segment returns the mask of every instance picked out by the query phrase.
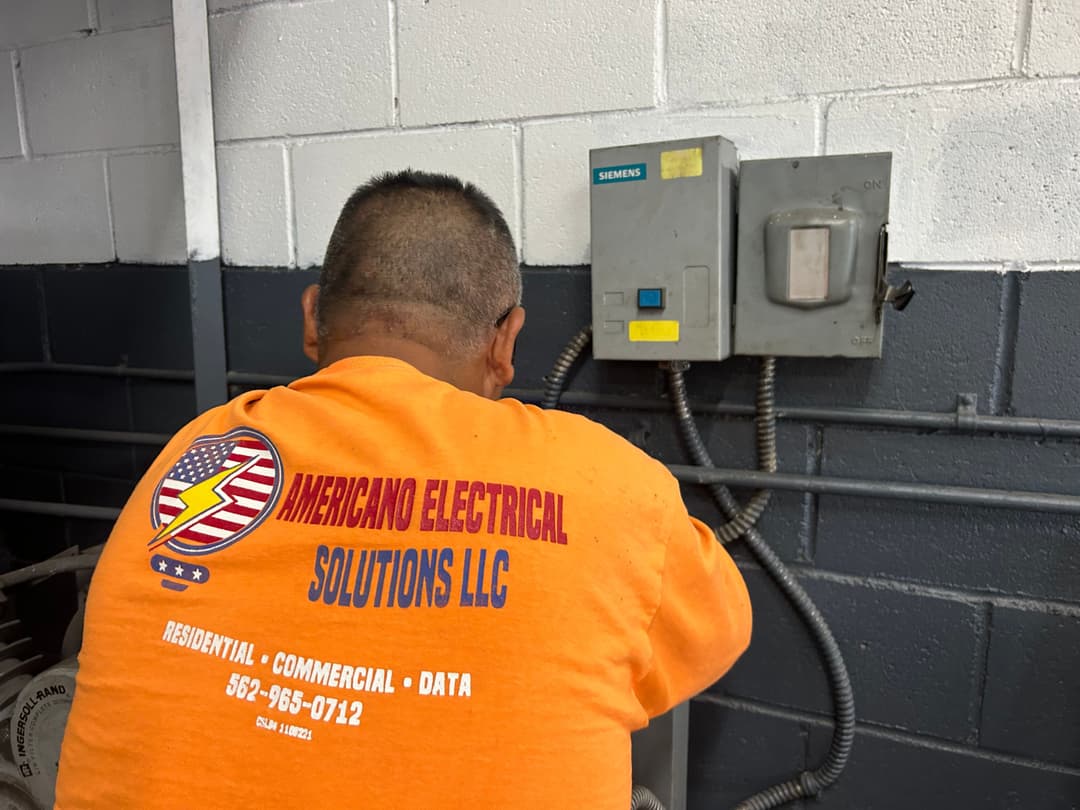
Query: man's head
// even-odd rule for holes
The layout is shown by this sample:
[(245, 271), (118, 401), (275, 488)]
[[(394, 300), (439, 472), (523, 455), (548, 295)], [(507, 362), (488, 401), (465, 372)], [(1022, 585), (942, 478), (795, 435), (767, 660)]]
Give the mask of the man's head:
[(321, 366), (350, 355), (376, 354), (400, 357), (435, 376), (486, 396), (496, 396), (513, 377), (512, 356), (514, 343), (525, 318), (520, 305), (521, 277), (512, 235), (497, 207), (482, 191), (451, 176), (406, 171), (377, 177), (357, 189), (343, 207), (328, 246), (318, 286), (304, 291), (305, 350)]

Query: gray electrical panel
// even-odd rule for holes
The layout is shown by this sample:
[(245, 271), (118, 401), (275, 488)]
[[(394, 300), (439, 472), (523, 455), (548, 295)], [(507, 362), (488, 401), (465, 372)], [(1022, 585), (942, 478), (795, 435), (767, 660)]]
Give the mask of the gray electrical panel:
[(590, 154), (593, 344), (596, 359), (671, 360), (723, 360), (731, 353), (732, 266), (734, 261), (734, 198), (738, 165), (736, 150), (730, 140), (714, 137), (592, 150)]
[(876, 153), (819, 157), (746, 161), (740, 166), (738, 245), (734, 331), (734, 353), (742, 355), (881, 357), (883, 305), (887, 290), (884, 279), (891, 167), (891, 153)]

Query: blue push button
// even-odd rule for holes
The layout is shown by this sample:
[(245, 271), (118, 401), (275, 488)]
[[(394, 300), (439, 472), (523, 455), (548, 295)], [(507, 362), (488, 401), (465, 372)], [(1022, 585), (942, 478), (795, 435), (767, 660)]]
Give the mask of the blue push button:
[(639, 288), (637, 292), (638, 309), (663, 309), (665, 305), (664, 302), (664, 292), (663, 288)]

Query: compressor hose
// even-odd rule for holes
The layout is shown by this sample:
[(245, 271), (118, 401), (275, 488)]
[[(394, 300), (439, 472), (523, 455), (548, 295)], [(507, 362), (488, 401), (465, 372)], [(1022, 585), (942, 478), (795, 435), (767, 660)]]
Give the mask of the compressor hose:
[[(791, 603), (809, 630), (823, 658), (832, 693), (834, 716), (833, 738), (825, 761), (817, 768), (803, 772), (795, 778), (770, 787), (740, 802), (734, 810), (768, 810), (802, 798), (816, 796), (838, 779), (848, 760), (854, 739), (855, 710), (851, 682), (840, 650), (830, 629), (813, 601), (758, 531), (751, 525), (742, 534), (751, 552)], [(714, 464), (696, 426), (687, 398), (683, 373), (686, 364), (671, 364), (668, 369), (671, 394), (681, 434), (693, 461), (701, 467), (712, 468)], [(763, 361), (758, 396), (758, 447), (761, 464), (775, 472), (776, 460), (775, 435), (775, 411), (772, 394), (775, 367), (772, 357)], [(709, 487), (722, 510), (732, 522), (745, 513), (725, 485), (717, 483)], [(763, 414), (761, 407), (763, 402), (768, 405)]]

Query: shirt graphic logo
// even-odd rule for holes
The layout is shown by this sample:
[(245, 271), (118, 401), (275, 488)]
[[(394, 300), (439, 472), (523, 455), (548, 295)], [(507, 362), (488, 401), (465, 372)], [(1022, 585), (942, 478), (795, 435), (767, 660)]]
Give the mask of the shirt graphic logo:
[(266, 436), (249, 428), (237, 428), (222, 436), (207, 436), (196, 439), (160, 482), (152, 498), (151, 523), (156, 532), (148, 543), (151, 569), (163, 576), (161, 586), (174, 590), (185, 590), (189, 584), (201, 584), (209, 579), (210, 573), (205, 564), (176, 559), (166, 554), (166, 549), (189, 558), (210, 554), (234, 544), (256, 528), (272, 511), (281, 492), (282, 466), (277, 450)]

